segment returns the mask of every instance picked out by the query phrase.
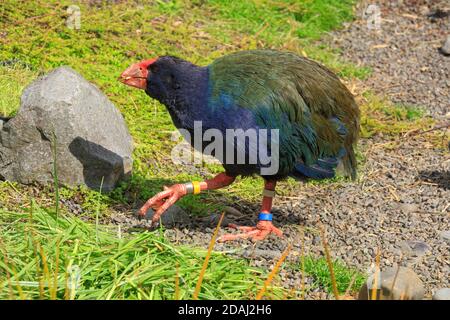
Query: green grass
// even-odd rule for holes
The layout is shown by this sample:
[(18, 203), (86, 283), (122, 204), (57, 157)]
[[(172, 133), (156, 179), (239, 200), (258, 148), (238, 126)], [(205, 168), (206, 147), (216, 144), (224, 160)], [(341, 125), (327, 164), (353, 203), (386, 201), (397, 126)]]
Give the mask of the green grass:
[(295, 14), (295, 19), (301, 23), (298, 32), (299, 37), (316, 39), (320, 37), (323, 32), (331, 31), (341, 26), (343, 22), (350, 21), (353, 17), (353, 13), (352, 6), (357, 2), (354, 0), (306, 0), (298, 3), (300, 8)]
[[(344, 294), (347, 290), (352, 293), (360, 289), (366, 279), (365, 275), (357, 270), (353, 270), (349, 268), (342, 262), (336, 259), (333, 263), (333, 269), (339, 294)], [(330, 276), (330, 272), (325, 258), (319, 258), (308, 256), (304, 260), (304, 269), (305, 273), (313, 277), (316, 285), (323, 287), (330, 293), (332, 293), (332, 282)], [(300, 264), (296, 269), (298, 270), (302, 270)]]
[(376, 134), (382, 134), (394, 136), (403, 134), (417, 130), (431, 128), (436, 122), (430, 117), (426, 115), (424, 109), (420, 107), (400, 104), (394, 104), (385, 99), (376, 96), (370, 92), (366, 92), (364, 95), (366, 102), (361, 105), (362, 112), (361, 123), (361, 137), (368, 138)]
[(22, 92), (25, 87), (29, 82), (37, 77), (37, 73), (23, 67), (15, 65), (11, 67), (0, 67), (0, 115), (8, 117), (9, 116), (13, 116), (16, 112), (18, 108), (20, 101), (20, 97)]
[[(0, 210), (0, 299), (174, 299), (175, 291), (175, 278), (179, 278), (179, 299), (191, 299), (207, 250), (174, 245), (166, 241), (161, 232), (143, 232), (131, 235), (123, 234), (116, 228), (86, 223), (75, 217), (61, 217), (57, 220), (54, 212), (32, 206), (30, 210), (17, 212)], [(251, 299), (261, 287), (265, 276), (260, 270), (249, 267), (246, 261), (229, 258), (223, 254), (214, 253), (210, 259), (199, 296), (200, 299)], [(280, 298), (284, 291), (273, 285), (271, 292), (273, 298)], [(76, 270), (79, 270), (77, 283)]]

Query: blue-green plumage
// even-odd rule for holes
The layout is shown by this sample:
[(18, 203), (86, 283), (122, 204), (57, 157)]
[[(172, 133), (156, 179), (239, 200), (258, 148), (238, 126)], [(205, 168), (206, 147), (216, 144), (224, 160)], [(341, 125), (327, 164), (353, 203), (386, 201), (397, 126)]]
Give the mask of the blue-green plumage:
[[(177, 127), (192, 130), (194, 121), (202, 121), (204, 130), (215, 127), (224, 133), (226, 129), (279, 129), (279, 169), (271, 178), (283, 178), (289, 175), (319, 179), (333, 177), (338, 164), (342, 162), (345, 172), (355, 178), (356, 162), (353, 148), (357, 139), (359, 128), (359, 111), (352, 95), (334, 74), (326, 68), (311, 60), (290, 53), (268, 50), (255, 50), (235, 53), (219, 58), (207, 67), (199, 67), (179, 59), (171, 57), (162, 57), (152, 66), (160, 75), (155, 78), (155, 72), (151, 72), (153, 79), (149, 78), (148, 93), (162, 102), (167, 106), (174, 122)], [(263, 164), (259, 162), (255, 164), (224, 164), (225, 171), (231, 174), (258, 174)], [(155, 89), (155, 83), (161, 85), (163, 89)]]

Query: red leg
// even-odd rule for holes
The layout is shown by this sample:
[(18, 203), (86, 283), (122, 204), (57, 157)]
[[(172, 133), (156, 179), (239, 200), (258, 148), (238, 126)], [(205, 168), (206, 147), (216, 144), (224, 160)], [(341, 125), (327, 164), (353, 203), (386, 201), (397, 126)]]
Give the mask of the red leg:
[[(237, 234), (229, 234), (221, 236), (218, 240), (220, 242), (231, 241), (231, 240), (251, 238), (253, 241), (262, 240), (266, 238), (271, 232), (282, 238), (282, 231), (274, 226), (271, 221), (267, 220), (260, 220), (256, 226), (256, 227), (239, 226), (232, 224), (229, 225), (229, 227), (243, 231), (243, 233)], [(266, 181), (264, 194), (262, 202), (261, 214), (270, 214), (272, 206), (272, 202), (275, 192), (276, 181)]]
[[(189, 186), (186, 184), (176, 184), (169, 187), (164, 186), (164, 190), (154, 196), (150, 199), (143, 205), (139, 211), (139, 215), (144, 216), (150, 207), (156, 210), (153, 217), (152, 222), (157, 222), (162, 214), (172, 205), (182, 197), (189, 193), (191, 191)], [(235, 176), (229, 176), (224, 173), (220, 173), (212, 179), (204, 181), (199, 183), (200, 190), (212, 190), (221, 188), (229, 185), (235, 180)]]

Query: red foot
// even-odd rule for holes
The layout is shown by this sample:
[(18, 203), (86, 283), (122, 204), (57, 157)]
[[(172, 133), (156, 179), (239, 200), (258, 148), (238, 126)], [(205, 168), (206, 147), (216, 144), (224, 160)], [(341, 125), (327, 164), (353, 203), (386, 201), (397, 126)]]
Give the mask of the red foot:
[(221, 236), (217, 241), (222, 242), (230, 241), (238, 239), (245, 239), (250, 238), (254, 241), (262, 240), (266, 238), (270, 233), (273, 233), (280, 237), (284, 236), (283, 235), (282, 231), (274, 226), (271, 221), (260, 221), (256, 227), (240, 226), (233, 224), (227, 225), (231, 228), (238, 229), (244, 232), (240, 234), (228, 234)]
[(153, 223), (157, 222), (162, 214), (172, 205), (182, 197), (187, 194), (184, 185), (180, 184), (176, 184), (170, 187), (164, 186), (164, 191), (160, 192), (151, 198), (143, 205), (139, 211), (139, 215), (144, 216), (150, 207), (155, 210), (152, 220)]

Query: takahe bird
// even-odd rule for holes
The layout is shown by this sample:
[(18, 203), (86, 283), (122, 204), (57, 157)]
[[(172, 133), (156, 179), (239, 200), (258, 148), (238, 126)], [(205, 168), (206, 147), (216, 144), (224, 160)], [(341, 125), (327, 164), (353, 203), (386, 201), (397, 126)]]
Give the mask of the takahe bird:
[[(271, 50), (253, 50), (234, 53), (222, 57), (205, 67), (171, 56), (164, 56), (134, 64), (125, 70), (118, 79), (125, 84), (144, 90), (150, 96), (165, 105), (176, 127), (193, 133), (196, 120), (201, 122), (203, 132), (208, 129), (217, 129), (225, 138), (227, 129), (253, 129), (257, 131), (278, 129), (278, 140), (265, 139), (260, 147), (270, 147), (272, 143), (278, 147), (278, 169), (270, 174), (263, 174), (262, 169), (268, 164), (248, 160), (257, 150), (250, 148), (248, 141), (234, 148), (244, 148), (245, 160), (236, 163), (236, 157), (222, 161), (225, 172), (209, 180), (172, 185), (148, 200), (138, 213), (144, 215), (150, 207), (156, 210), (152, 221), (159, 220), (160, 215), (179, 199), (187, 194), (216, 189), (230, 185), (238, 175), (260, 174), (265, 180), (261, 212), (256, 227), (228, 225), (243, 232), (222, 236), (219, 240), (224, 241), (242, 238), (261, 240), (271, 233), (282, 236), (282, 232), (272, 224), (271, 211), (276, 182), (289, 176), (305, 179), (321, 179), (334, 177), (339, 166), (348, 177), (356, 178), (356, 163), (354, 150), (359, 130), (359, 110), (351, 93), (330, 70), (312, 60), (290, 53)], [(201, 152), (206, 145), (202, 141)]]

